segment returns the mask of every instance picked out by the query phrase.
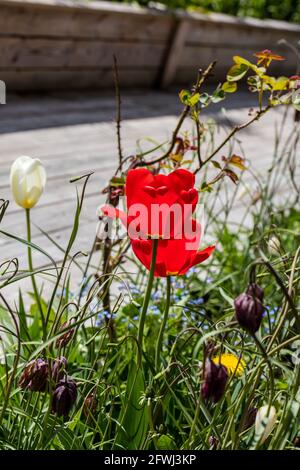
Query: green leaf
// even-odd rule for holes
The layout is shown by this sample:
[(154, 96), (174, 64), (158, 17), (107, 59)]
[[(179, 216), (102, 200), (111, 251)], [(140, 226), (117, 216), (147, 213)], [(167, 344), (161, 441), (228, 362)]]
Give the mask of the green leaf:
[(110, 184), (111, 186), (116, 187), (123, 187), (125, 185), (125, 181), (124, 177), (119, 177), (115, 176), (111, 179)]
[(245, 65), (249, 67), (250, 67), (255, 64), (253, 64), (249, 61), (239, 56), (235, 56), (234, 55), (233, 60), (235, 63), (235, 64), (240, 65)]
[(213, 191), (213, 189), (211, 185), (205, 182), (203, 182), (201, 186), (201, 187), (200, 191), (203, 192), (209, 192), (209, 193)]
[(224, 82), (221, 88), (225, 93), (232, 93), (236, 91), (237, 89), (237, 83), (235, 82)]
[(176, 445), (174, 441), (170, 436), (166, 435), (161, 435), (158, 440), (157, 442), (157, 446), (158, 450), (174, 450), (176, 449)]
[(209, 105), (211, 98), (209, 94), (205, 93), (204, 93), (200, 95), (199, 101), (202, 105), (204, 107)]
[(199, 102), (200, 96), (199, 92), (192, 94), (187, 90), (181, 90), (181, 93), (180, 91), (179, 96), (183, 104), (192, 107), (194, 106)]
[(225, 99), (225, 92), (221, 88), (217, 88), (213, 93), (211, 97), (211, 99), (213, 103), (217, 103)]
[(292, 103), (295, 109), (299, 111), (300, 111), (300, 92), (296, 93), (295, 92), (292, 98)]
[(134, 450), (139, 449), (146, 436), (148, 425), (148, 416), (145, 403), (141, 404), (141, 399), (145, 392), (145, 387), (142, 370), (133, 362), (130, 368), (127, 380), (127, 384), (125, 396), (125, 400), (123, 402), (124, 412), (121, 421), (121, 429), (116, 440), (116, 445), (121, 448), (128, 450)]
[(28, 340), (29, 339), (29, 335), (25, 309), (22, 294), (20, 288), (19, 290), (19, 302), (18, 315), (20, 322), (20, 337), (22, 341)]
[(200, 95), (199, 93), (196, 93), (190, 97), (189, 101), (189, 105), (191, 106), (195, 106), (199, 101)]
[(226, 78), (228, 82), (233, 82), (238, 81), (244, 77), (248, 71), (249, 70), (249, 66), (246, 66), (248, 65), (241, 63), (243, 64), (237, 64), (232, 66), (229, 70)]
[(190, 92), (187, 90), (184, 89), (180, 91), (179, 96), (180, 99), (183, 104), (187, 105), (190, 98)]
[(222, 168), (219, 162), (214, 160), (211, 161), (211, 162), (215, 168), (219, 169), (220, 171)]
[(225, 300), (226, 300), (231, 307), (234, 307), (234, 299), (228, 295), (222, 287), (219, 287), (219, 291), (221, 295), (224, 299)]

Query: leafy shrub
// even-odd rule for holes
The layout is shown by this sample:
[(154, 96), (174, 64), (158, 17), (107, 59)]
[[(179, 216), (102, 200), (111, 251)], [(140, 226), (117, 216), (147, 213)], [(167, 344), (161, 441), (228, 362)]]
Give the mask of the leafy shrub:
[[(295, 22), (300, 22), (300, 0), (284, 0), (280, 1), (276, 0), (166, 0), (158, 2), (170, 8), (180, 8), (185, 9), (189, 8), (193, 9), (194, 8), (204, 12), (210, 12), (208, 11), (223, 13), (236, 16), (248, 16), (263, 19), (267, 18)], [(154, 1), (150, 0), (137, 0), (138, 3), (146, 7)]]

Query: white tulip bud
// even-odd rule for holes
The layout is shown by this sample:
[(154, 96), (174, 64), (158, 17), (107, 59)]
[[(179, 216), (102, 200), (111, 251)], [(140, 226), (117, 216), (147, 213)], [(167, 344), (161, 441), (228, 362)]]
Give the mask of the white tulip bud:
[(10, 179), (11, 190), (16, 203), (24, 209), (29, 209), (35, 206), (40, 199), (46, 183), (46, 172), (40, 160), (25, 156), (21, 156), (15, 160), (11, 168)]
[(273, 255), (277, 256), (281, 254), (281, 247), (280, 240), (274, 235), (273, 235), (269, 238), (268, 243), (268, 249), (270, 254)]
[(275, 425), (277, 417), (276, 410), (274, 406), (265, 405), (258, 409), (255, 422), (255, 433), (261, 443), (263, 443), (268, 437), (272, 431)]

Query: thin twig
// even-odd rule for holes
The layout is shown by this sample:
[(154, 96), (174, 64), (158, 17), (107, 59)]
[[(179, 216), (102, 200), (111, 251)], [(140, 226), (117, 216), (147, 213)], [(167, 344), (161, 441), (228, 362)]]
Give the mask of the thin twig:
[[(176, 127), (173, 132), (171, 141), (169, 147), (165, 153), (159, 157), (153, 160), (146, 162), (142, 160), (137, 160), (133, 166), (135, 168), (141, 166), (149, 166), (154, 164), (159, 163), (169, 157), (173, 150), (176, 143), (177, 137), (183, 123), (187, 117), (190, 111), (191, 107), (190, 105), (186, 105), (183, 110), (180, 117)], [(216, 64), (216, 60), (210, 64), (204, 72), (200, 73), (196, 84), (193, 91), (192, 96), (198, 92), (202, 85), (205, 81), (210, 75), (212, 71)]]
[(260, 119), (260, 117), (264, 114), (269, 110), (271, 106), (269, 105), (264, 108), (256, 112), (255, 116), (246, 122), (240, 125), (235, 126), (231, 131), (215, 150), (212, 152), (202, 164), (202, 165), (197, 168), (194, 173), (196, 174), (199, 170), (211, 160), (226, 144), (236, 133), (246, 128), (254, 122)]
[(113, 55), (114, 67), (114, 82), (115, 86), (116, 106), (116, 117), (117, 139), (118, 148), (119, 164), (119, 168), (120, 172), (122, 170), (123, 160), (123, 156), (121, 142), (121, 99), (120, 88), (119, 73), (118, 68), (117, 59), (115, 55)]

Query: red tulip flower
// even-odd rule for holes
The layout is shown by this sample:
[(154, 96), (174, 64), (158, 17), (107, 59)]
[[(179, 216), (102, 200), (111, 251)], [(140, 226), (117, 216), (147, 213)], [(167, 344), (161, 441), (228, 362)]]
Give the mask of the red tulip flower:
[(193, 266), (202, 262), (209, 257), (215, 246), (208, 247), (202, 251), (198, 251), (201, 233), (201, 226), (192, 218), (198, 199), (198, 191), (194, 188), (195, 178), (193, 173), (183, 169), (176, 170), (168, 175), (159, 174), (154, 176), (148, 169), (135, 169), (128, 172), (125, 191), (127, 198), (127, 213), (106, 204), (102, 209), (103, 214), (112, 218), (119, 218), (127, 229), (134, 253), (146, 268), (150, 270), (153, 239), (158, 238), (157, 254), (154, 275), (160, 277), (166, 277), (172, 275), (183, 275)]

